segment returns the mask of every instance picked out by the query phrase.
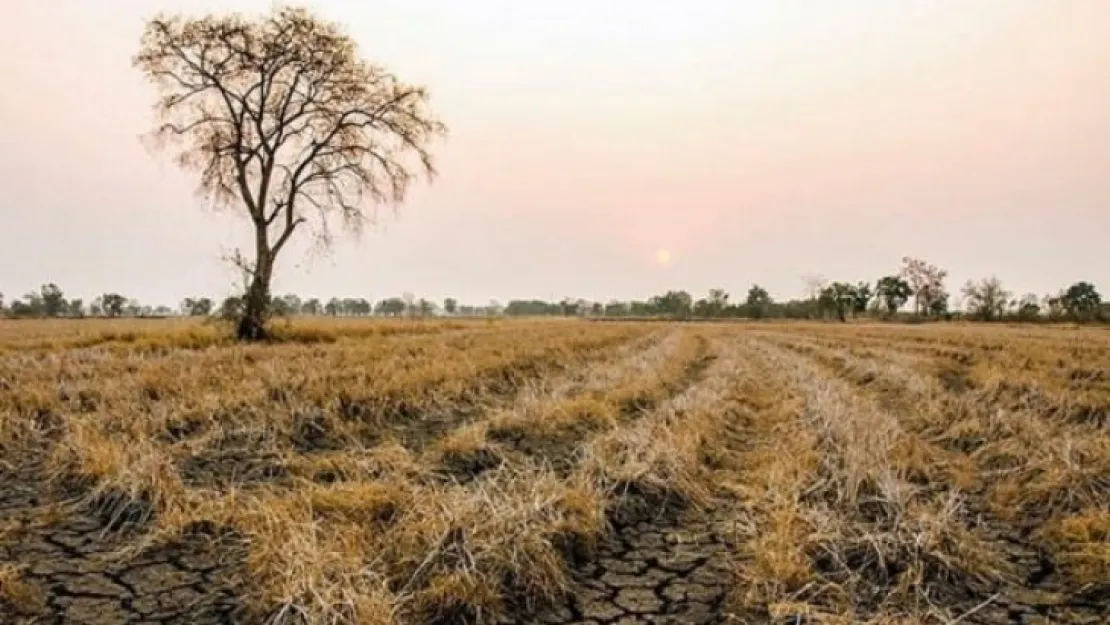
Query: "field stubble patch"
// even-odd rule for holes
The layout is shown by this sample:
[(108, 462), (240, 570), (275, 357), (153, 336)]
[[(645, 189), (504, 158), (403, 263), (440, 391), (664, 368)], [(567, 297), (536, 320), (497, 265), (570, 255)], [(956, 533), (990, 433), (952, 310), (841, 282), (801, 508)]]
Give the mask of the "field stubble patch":
[(0, 498), (0, 610), (19, 610), (42, 623), (139, 621), (403, 624), (414, 623), (574, 622), (619, 623), (799, 622), (911, 625), (952, 622), (1015, 625), (1106, 622), (1108, 601), (1105, 427), (1080, 411), (1104, 401), (1106, 358), (1091, 347), (1105, 336), (1061, 339), (1049, 329), (746, 324), (592, 324), (551, 322), (464, 324), (391, 334), (353, 329), (332, 341), (202, 349), (146, 349), (144, 341), (18, 346), (0, 357), (0, 430), (0, 478), (22, 484)]
[[(945, 336), (946, 330), (937, 328), (937, 342), (946, 342), (967, 355), (959, 361), (973, 384), (954, 388), (936, 372), (952, 366), (946, 354), (920, 359), (921, 349), (910, 350), (914, 358), (901, 360), (903, 338), (897, 329), (888, 330), (886, 340), (857, 343), (851, 333), (841, 330), (798, 339), (782, 331), (761, 335), (780, 348), (791, 348), (827, 375), (846, 381), (895, 415), (904, 430), (933, 451), (955, 461), (969, 482), (932, 478), (919, 485), (941, 487), (958, 494), (964, 511), (961, 522), (977, 540), (998, 554), (998, 582), (972, 591), (968, 599), (984, 601), (965, 621), (991, 623), (1023, 623), (1032, 618), (1051, 618), (1057, 622), (1096, 623), (1108, 617), (1105, 578), (1095, 577), (1106, 570), (1105, 539), (1098, 531), (1108, 497), (1106, 478), (1110, 459), (1104, 431), (1068, 418), (1058, 405), (1071, 399), (1058, 390), (1056, 372), (1070, 366), (1062, 355), (1073, 350), (1067, 341), (1025, 340), (1020, 333), (1001, 329), (987, 342), (980, 336)], [(1016, 401), (1012, 389), (1016, 381), (1040, 396), (1041, 402)], [(916, 618), (944, 622), (941, 614), (931, 607)], [(1006, 363), (1024, 362), (1016, 376), (1006, 377)]]

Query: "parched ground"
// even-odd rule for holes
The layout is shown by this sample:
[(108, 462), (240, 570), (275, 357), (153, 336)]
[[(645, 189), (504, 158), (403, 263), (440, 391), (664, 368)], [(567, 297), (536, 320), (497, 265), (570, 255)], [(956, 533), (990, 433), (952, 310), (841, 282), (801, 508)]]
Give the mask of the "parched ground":
[(209, 328), (47, 325), (0, 328), (0, 623), (357, 623), (361, 624), (458, 623), (821, 623), (1018, 625), (1110, 622), (1110, 331), (1094, 328), (753, 323), (739, 324), (587, 323), (564, 320), (511, 322), (354, 322), (285, 328), (281, 345), (237, 346)]

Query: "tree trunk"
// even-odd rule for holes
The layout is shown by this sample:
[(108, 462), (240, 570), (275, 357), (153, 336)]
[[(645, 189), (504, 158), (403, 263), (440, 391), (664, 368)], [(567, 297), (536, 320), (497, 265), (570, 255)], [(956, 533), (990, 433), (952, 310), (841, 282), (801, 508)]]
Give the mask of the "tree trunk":
[(253, 279), (245, 299), (245, 305), (243, 311), (243, 315), (239, 321), (237, 333), (238, 339), (244, 341), (258, 341), (265, 340), (268, 336), (265, 324), (267, 308), (267, 300), (266, 293), (268, 289), (263, 285), (260, 277), (256, 275)]
[(240, 341), (259, 341), (266, 340), (269, 336), (266, 327), (266, 322), (269, 302), (270, 280), (272, 272), (272, 258), (264, 237), (259, 237), (256, 262), (250, 285), (245, 298), (243, 315), (238, 324), (237, 336)]

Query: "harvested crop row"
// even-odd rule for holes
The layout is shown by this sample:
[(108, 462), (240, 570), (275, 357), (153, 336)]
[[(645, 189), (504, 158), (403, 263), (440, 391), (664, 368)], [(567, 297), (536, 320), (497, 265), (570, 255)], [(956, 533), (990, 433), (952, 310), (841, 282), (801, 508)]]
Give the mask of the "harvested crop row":
[[(423, 391), (440, 392), (485, 374), (496, 376), (500, 365), (502, 385), (524, 376), (505, 366), (531, 358), (534, 367), (546, 362), (556, 364), (561, 355), (604, 348), (645, 333), (629, 326), (592, 331), (550, 324), (543, 326), (482, 327), (441, 336), (396, 336), (323, 346), (244, 347), (193, 352), (179, 351), (161, 359), (136, 355), (119, 358), (103, 352), (72, 351), (61, 356), (11, 358), (0, 361), (0, 379), (13, 391), (0, 397), (0, 430), (11, 437), (22, 429), (29, 434), (75, 420), (105, 423), (116, 421), (149, 428), (156, 437), (165, 422), (175, 429), (190, 429), (198, 421), (273, 420), (271, 410), (291, 397), (326, 410), (402, 412), (406, 397)], [(363, 394), (371, 399), (360, 404)]]
[(582, 442), (597, 432), (616, 428), (626, 420), (634, 418), (691, 382), (707, 360), (707, 343), (705, 338), (685, 331), (676, 331), (652, 348), (591, 371), (579, 392), (543, 396), (534, 401), (496, 413), (443, 441), (443, 446), (457, 457), (460, 453), (502, 459), (515, 453), (530, 456), (565, 472), (571, 467)]
[[(268, 510), (266, 527), (287, 527), (281, 538), (256, 536), (260, 523), (228, 516), (226, 522), (253, 536), (252, 543), (280, 545), (262, 558), (257, 547), (251, 554), (250, 568), (268, 596), (255, 598), (260, 605), (280, 603), (321, 620), (331, 614), (356, 623), (378, 614), (411, 622), (452, 622), (490, 619), (520, 610), (516, 600), (548, 604), (570, 588), (566, 557), (594, 542), (605, 530), (606, 514), (631, 484), (639, 484), (641, 493), (660, 488), (687, 497), (706, 489), (695, 477), (700, 461), (699, 446), (714, 435), (704, 420), (721, 418), (717, 394), (701, 392), (701, 419), (683, 411), (683, 400), (665, 400), (666, 393), (705, 356), (705, 340), (680, 331), (641, 352), (595, 366), (579, 390), (561, 388), (548, 411), (542, 398), (533, 404), (541, 420), (563, 409), (581, 390), (603, 398), (608, 389), (595, 380), (619, 382), (608, 398), (616, 409), (632, 407), (646, 411), (641, 420), (611, 422), (610, 439), (595, 449), (587, 436), (579, 441), (589, 449), (580, 471), (552, 471), (547, 454), (513, 456), (461, 483), (438, 480), (436, 463), (426, 462), (444, 449), (436, 445), (425, 459), (397, 447), (378, 449), (378, 465), (393, 463), (372, 481), (311, 485), (301, 490), (308, 500), (297, 502), (283, 495), (284, 504), (251, 502), (239, 505), (240, 515), (254, 509)], [(632, 399), (662, 401), (655, 410)], [(645, 448), (640, 439), (654, 436), (658, 440)], [(315, 525), (310, 542), (302, 532)], [(636, 456), (625, 446), (635, 442)], [(362, 554), (376, 554), (369, 564)], [(275, 511), (284, 522), (273, 523)], [(602, 468), (596, 461), (614, 461)], [(637, 429), (625, 436), (625, 426)], [(645, 466), (643, 453), (652, 457)]]
[[(857, 351), (827, 349), (810, 355), (836, 375), (852, 380), (878, 400), (902, 407), (898, 414), (904, 424), (936, 444), (969, 455), (979, 487), (994, 504), (994, 513), (1003, 517), (1023, 516), (1025, 524), (1034, 523), (1061, 513), (1072, 513), (1110, 499), (1110, 433), (1098, 425), (1061, 417), (1063, 406), (1049, 399), (1050, 394), (1033, 381), (1028, 390), (1040, 400), (1017, 401), (1005, 391), (1011, 384), (1000, 367), (997, 378), (955, 394), (945, 391), (944, 382), (880, 356), (864, 357)], [(1083, 394), (1073, 390), (1063, 401), (1074, 401)], [(1051, 378), (1051, 372), (1042, 370), (1035, 380)]]
[[(918, 445), (916, 453), (961, 469), (946, 480), (924, 480), (923, 485), (932, 488), (962, 484), (965, 505), (979, 519), (973, 532), (993, 546), (1006, 573), (990, 605), (980, 606), (981, 618), (1025, 611), (1048, 613), (1065, 622), (1097, 619), (1098, 603), (1090, 600), (1104, 590), (1108, 567), (1105, 502), (1110, 499), (1110, 452), (1105, 431), (1060, 418), (1054, 410), (1014, 404), (990, 385), (954, 393), (948, 391), (944, 380), (929, 374), (937, 366), (917, 359), (900, 359), (897, 350), (857, 349), (848, 338), (832, 342), (840, 347), (815, 347), (816, 342), (774, 333), (762, 336), (785, 348), (793, 347), (833, 376), (842, 377), (897, 415), (902, 425), (930, 445)], [(1019, 353), (1028, 347), (1013, 346), (1012, 352)]]
[[(799, 620), (843, 624), (991, 623), (1102, 622), (1108, 617), (1106, 430), (1057, 410), (1066, 401), (1097, 399), (1103, 383), (1097, 374), (1069, 377), (1073, 371), (1104, 368), (1103, 355), (1078, 363), (1072, 334), (997, 328), (975, 334), (954, 327), (844, 326), (833, 324), (587, 324), (559, 320), (473, 324), (432, 334), (356, 335), (330, 342), (165, 351), (108, 347), (9, 351), (0, 360), (0, 443), (0, 481), (0, 584), (0, 610), (43, 623), (153, 621), (209, 623), (369, 624), (534, 622), (762, 622)], [(1026, 369), (1022, 402), (1006, 386), (1006, 363)], [(966, 388), (955, 385), (955, 367), (968, 377)]]
[[(229, 494), (206, 503), (197, 502), (188, 513), (161, 521), (184, 529), (202, 520), (236, 528), (251, 545), (247, 560), (254, 582), (256, 605), (285, 605), (285, 609), (308, 614), (314, 623), (336, 617), (355, 623), (393, 615), (419, 622), (438, 619), (449, 621), (462, 613), (472, 617), (506, 611), (505, 597), (518, 596), (549, 601), (566, 586), (563, 549), (602, 531), (604, 498), (594, 485), (583, 479), (562, 477), (529, 459), (501, 465), (464, 484), (445, 482), (438, 478), (438, 465), (397, 445), (384, 445), (360, 455), (365, 474), (345, 474), (332, 484), (298, 482), (281, 490), (272, 486)], [(608, 364), (597, 363), (595, 371), (627, 368), (639, 377), (653, 372), (633, 367), (644, 355), (634, 352)], [(646, 352), (667, 354), (689, 343), (667, 339), (646, 347)], [(670, 361), (658, 356), (651, 361), (660, 368)], [(565, 383), (552, 385), (565, 391)]]
[[(476, 542), (494, 545), (487, 555), (528, 544), (529, 536), (498, 542), (507, 529), (538, 529), (513, 520), (512, 515), (557, 514), (549, 498), (569, 497), (564, 520), (548, 519), (562, 535), (561, 524), (580, 525), (591, 497), (563, 479), (529, 473), (523, 480), (504, 470), (479, 493), (450, 487), (420, 458), (380, 433), (390, 425), (448, 412), (479, 413), (503, 396), (542, 379), (550, 380), (591, 367), (590, 363), (649, 349), (658, 341), (651, 326), (550, 323), (482, 330), (436, 339), (418, 336), (316, 348), (284, 346), (255, 350), (186, 354), (184, 361), (206, 360), (223, 370), (203, 379), (202, 393), (186, 393), (166, 360), (137, 360), (120, 385), (103, 394), (94, 410), (66, 414), (63, 424), (36, 439), (52, 449), (59, 477), (85, 477), (86, 500), (109, 506), (110, 521), (141, 521), (145, 512), (156, 515), (153, 532), (130, 539), (129, 552), (160, 552), (168, 544), (200, 534), (236, 535), (226, 552), (243, 553), (251, 582), (242, 591), (255, 606), (310, 606), (315, 619), (326, 621), (340, 614), (387, 617), (433, 601), (428, 594), (445, 579), (420, 572), (420, 562), (442, 543), (438, 527), (460, 527)], [(257, 482), (247, 473), (213, 472), (224, 480), (195, 482), (184, 479), (197, 458), (211, 451), (229, 452), (236, 436), (249, 462), (269, 460)], [(297, 447), (295, 415), (305, 410), (329, 411), (341, 444), (322, 452), (318, 446)], [(366, 574), (378, 569), (391, 583), (367, 586)], [(199, 394), (210, 402), (211, 413), (185, 403)], [(540, 497), (546, 504), (533, 510), (530, 497)], [(511, 553), (504, 567), (522, 566)], [(381, 612), (377, 601), (387, 601), (389, 610)], [(331, 369), (336, 362), (348, 363), (347, 368)], [(206, 415), (199, 424), (189, 416)]]
[[(141, 352), (163, 353), (176, 349), (196, 349), (234, 345), (234, 341), (224, 324), (213, 321), (200, 321), (193, 319), (40, 319), (36, 320), (19, 320), (0, 326), (0, 354), (22, 351), (56, 351), (97, 347), (118, 353)], [(274, 341), (300, 343), (331, 343), (344, 339), (356, 339), (404, 334), (431, 334), (479, 326), (480, 322), (466, 321), (384, 320), (378, 319), (320, 319), (277, 322), (274, 327)]]
[[(1057, 332), (1057, 342), (1050, 342), (1046, 339), (1030, 340), (1024, 332), (1002, 328), (995, 332), (990, 342), (967, 340), (958, 347), (939, 349), (902, 340), (902, 330), (891, 330), (885, 339), (869, 339), (830, 329), (827, 336), (815, 331), (788, 334), (776, 333), (782, 344), (798, 349), (804, 345), (829, 347), (860, 354), (879, 355), (884, 368), (891, 363), (941, 381), (946, 392), (961, 393), (974, 389), (993, 397), (995, 402), (1013, 409), (1029, 409), (1048, 418), (1090, 423), (1100, 427), (1110, 424), (1110, 377), (1104, 373), (1110, 366), (1110, 345), (1098, 330), (1089, 334), (1090, 341), (1080, 344), (1068, 333)], [(1007, 337), (1009, 342), (999, 341), (999, 336)]]
[[(160, 356), (138, 351), (120, 355), (104, 349), (75, 349), (59, 352), (19, 352), (0, 357), (0, 387), (10, 392), (0, 394), (0, 444), (21, 431), (31, 435), (73, 415), (94, 415), (107, 411), (147, 414), (165, 412), (176, 418), (188, 418), (197, 414), (232, 413), (240, 405), (265, 405), (271, 393), (279, 393), (289, 384), (305, 385), (324, 377), (335, 383), (365, 383), (372, 367), (386, 360), (418, 355), (431, 348), (460, 351), (476, 343), (507, 338), (495, 329), (480, 326), (443, 335), (386, 336), (329, 346), (318, 345), (242, 346), (194, 351), (176, 350)], [(547, 328), (547, 336), (554, 336), (554, 328)]]
[[(792, 570), (794, 577), (772, 590), (794, 590), (790, 595), (763, 597), (764, 605), (799, 604), (798, 611), (880, 622), (902, 617), (923, 619), (946, 615), (929, 601), (939, 601), (950, 609), (967, 601), (967, 590), (992, 587), (1003, 574), (992, 546), (967, 529), (967, 510), (955, 486), (958, 467), (944, 465), (921, 440), (902, 428), (895, 417), (839, 381), (829, 377), (798, 355), (766, 343), (755, 342), (752, 349), (774, 370), (782, 371), (802, 402), (796, 426), (809, 434), (796, 435), (802, 440), (812, 436), (818, 458), (814, 472), (793, 499), (802, 526), (804, 560), (794, 555), (785, 561), (809, 564)], [(773, 505), (765, 518), (773, 518), (777, 511)]]
[(860, 326), (839, 326), (800, 324), (787, 329), (764, 326), (758, 330), (794, 337), (804, 337), (829, 344), (856, 347), (891, 348), (902, 354), (945, 360), (971, 369), (979, 362), (1023, 369), (1060, 369), (1060, 379), (1068, 380), (1073, 368), (1107, 366), (1110, 362), (1110, 332), (1100, 328), (1049, 329), (1000, 326), (928, 326), (919, 328), (899, 326), (864, 325)]
[(641, 622), (708, 623), (721, 616), (722, 601), (730, 580), (727, 557), (728, 530), (716, 508), (716, 482), (732, 447), (740, 444), (734, 424), (745, 400), (737, 381), (746, 364), (731, 333), (707, 330), (713, 357), (696, 381), (656, 404), (637, 418), (591, 435), (581, 443), (580, 459), (570, 477), (590, 483), (603, 497), (600, 506), (609, 522), (606, 533), (596, 535), (577, 552), (571, 571), (571, 595), (538, 615), (544, 623), (637, 623)]
[(736, 546), (730, 554), (734, 562), (735, 581), (728, 597), (729, 612), (741, 623), (753, 623), (786, 620), (815, 612), (812, 604), (820, 601), (821, 595), (813, 553), (818, 535), (813, 529), (807, 494), (820, 463), (817, 437), (803, 420), (804, 399), (782, 371), (774, 367), (768, 357), (749, 344), (744, 346), (747, 366), (737, 383), (746, 398), (738, 425), (747, 444), (733, 461), (735, 470), (722, 481), (722, 486), (737, 500), (730, 513), (736, 529)]

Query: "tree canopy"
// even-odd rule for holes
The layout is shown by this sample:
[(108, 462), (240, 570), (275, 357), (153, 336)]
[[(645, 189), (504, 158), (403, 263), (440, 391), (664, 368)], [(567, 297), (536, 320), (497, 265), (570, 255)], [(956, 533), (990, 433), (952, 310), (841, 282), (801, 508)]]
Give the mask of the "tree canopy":
[(159, 92), (155, 108), (161, 122), (153, 134), (156, 146), (173, 152), (179, 166), (199, 174), (199, 192), (217, 206), (242, 210), (254, 226), (254, 257), (244, 261), (250, 278), (243, 309), (242, 338), (261, 338), (275, 259), (295, 233), (306, 227), (326, 246), (334, 219), (356, 232), (374, 217), (373, 207), (383, 203), (401, 203), (417, 174), (435, 174), (430, 144), (446, 133), (446, 127), (428, 108), (428, 93), (423, 87), (407, 84), (382, 67), (361, 59), (354, 41), (335, 24), (326, 22), (299, 8), (278, 8), (266, 16), (252, 20), (238, 15), (209, 15), (197, 18), (161, 14), (148, 22), (134, 62)]

